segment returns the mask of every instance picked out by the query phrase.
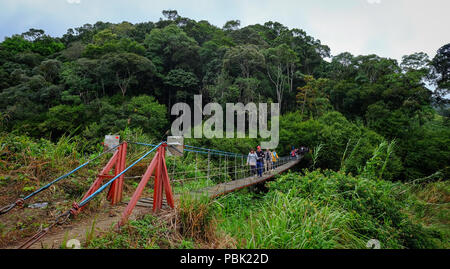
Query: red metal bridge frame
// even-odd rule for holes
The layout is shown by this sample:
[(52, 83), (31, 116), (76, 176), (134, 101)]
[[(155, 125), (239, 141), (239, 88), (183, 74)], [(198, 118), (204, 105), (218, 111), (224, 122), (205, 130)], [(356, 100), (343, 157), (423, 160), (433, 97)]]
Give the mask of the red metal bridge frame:
[(163, 188), (166, 194), (166, 198), (168, 205), (172, 208), (174, 208), (174, 200), (171, 187), (166, 164), (165, 157), (165, 151), (168, 144), (164, 143), (158, 149), (156, 154), (147, 169), (143, 176), (141, 181), (127, 206), (122, 215), (122, 217), (118, 225), (119, 227), (125, 224), (127, 221), (137, 203), (140, 198), (145, 187), (152, 175), (154, 174), (154, 189), (153, 208), (153, 212), (156, 212), (160, 210), (162, 206), (163, 196)]
[[(153, 211), (156, 212), (162, 208), (163, 194), (163, 190), (165, 191), (167, 203), (172, 208), (174, 208), (174, 200), (171, 186), (165, 159), (165, 151), (168, 144), (164, 143), (157, 149), (157, 152), (152, 160), (143, 176), (141, 181), (123, 213), (119, 226), (125, 224), (141, 196), (144, 189), (153, 174), (155, 179), (154, 188)], [(81, 200), (84, 200), (100, 188), (105, 178), (111, 179), (120, 173), (125, 170), (126, 163), (127, 143), (123, 142), (102, 170), (90, 188)], [(111, 201), (111, 205), (114, 205), (122, 201), (124, 175), (121, 175), (117, 180), (112, 183), (108, 192), (107, 199)], [(75, 214), (79, 213), (84, 207), (79, 208), (75, 202), (74, 208), (77, 208)], [(114, 166), (114, 175), (109, 174)]]
[[(123, 142), (115, 152), (104, 168), (102, 170), (97, 176), (96, 179), (82, 199), (83, 200), (88, 197), (101, 187), (103, 182), (105, 178), (111, 179), (117, 175), (124, 170), (126, 165), (127, 143)], [(107, 199), (111, 201), (111, 205), (114, 205), (122, 201), (122, 196), (123, 184), (124, 178), (124, 174), (111, 184), (107, 197)], [(109, 174), (114, 166), (114, 175)], [(83, 206), (79, 211), (84, 208)]]

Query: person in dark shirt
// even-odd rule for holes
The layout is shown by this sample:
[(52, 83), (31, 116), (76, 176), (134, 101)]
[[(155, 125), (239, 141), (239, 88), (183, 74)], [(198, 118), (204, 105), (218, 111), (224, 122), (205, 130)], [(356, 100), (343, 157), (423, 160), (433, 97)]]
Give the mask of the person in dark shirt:
[(257, 153), (256, 151), (257, 157), (257, 168), (258, 176), (261, 177), (262, 177), (262, 174), (264, 166), (264, 161), (265, 155), (263, 151), (262, 151), (260, 146), (257, 147)]
[(268, 172), (272, 170), (272, 151), (271, 153), (270, 149), (266, 149), (265, 154), (265, 171)]

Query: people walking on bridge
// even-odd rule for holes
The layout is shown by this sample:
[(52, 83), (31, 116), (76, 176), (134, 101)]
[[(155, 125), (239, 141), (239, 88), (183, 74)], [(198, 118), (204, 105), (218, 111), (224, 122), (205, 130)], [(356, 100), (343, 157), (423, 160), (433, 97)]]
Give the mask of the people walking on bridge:
[(309, 152), (309, 148), (305, 146), (301, 146), (299, 150), (299, 155), (302, 157), (308, 153)]
[(294, 146), (292, 146), (292, 149), (290, 155), (291, 159), (295, 159), (296, 157), (296, 150)]
[(258, 158), (257, 159), (257, 168), (258, 176), (261, 177), (262, 177), (262, 175), (264, 167), (264, 163), (265, 153), (262, 151), (260, 146), (257, 147), (257, 151), (256, 153)]
[(276, 162), (277, 162), (279, 158), (276, 151), (274, 149), (272, 152), (272, 171), (276, 166)]
[(250, 167), (251, 176), (255, 176), (256, 175), (257, 159), (258, 158), (256, 153), (255, 153), (254, 149), (251, 149), (248, 155), (247, 160), (247, 165), (251, 166)]
[(268, 172), (272, 170), (272, 152), (267, 147), (265, 154), (265, 171)]

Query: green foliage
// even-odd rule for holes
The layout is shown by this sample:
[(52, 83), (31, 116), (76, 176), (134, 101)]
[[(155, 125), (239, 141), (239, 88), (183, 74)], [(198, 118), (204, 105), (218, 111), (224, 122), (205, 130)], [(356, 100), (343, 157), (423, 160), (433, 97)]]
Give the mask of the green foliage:
[(113, 33), (111, 29), (106, 29), (93, 36), (93, 43), (87, 45), (83, 54), (85, 57), (94, 58), (98, 58), (105, 54), (112, 53), (120, 53), (127, 52), (136, 54), (143, 55), (145, 51), (145, 47), (137, 42), (125, 37), (119, 38), (117, 34)]
[(178, 214), (180, 226), (180, 234), (187, 238), (191, 238), (197, 240), (206, 240), (210, 239), (214, 237), (215, 230), (215, 226), (213, 216), (213, 207), (211, 206), (211, 202), (208, 197), (194, 197), (190, 194), (186, 194), (181, 196), (179, 203)]
[(37, 53), (44, 56), (48, 56), (60, 51), (65, 48), (64, 44), (57, 40), (46, 35), (43, 35), (31, 41), (24, 38), (23, 35), (13, 35), (12, 37), (8, 37), (1, 43), (1, 47), (7, 51), (14, 55), (24, 52), (32, 52)]
[(306, 171), (304, 176), (291, 173), (282, 176), (269, 184), (269, 191), (264, 197), (260, 198), (244, 193), (234, 193), (218, 200), (217, 213), (223, 219), (219, 227), (234, 236), (241, 239), (240, 247), (251, 248), (365, 248), (367, 241), (374, 238), (380, 241), (382, 248), (435, 248), (438, 241), (443, 239), (440, 232), (432, 228), (428, 228), (413, 222), (408, 216), (414, 202), (404, 193), (409, 190), (400, 183), (354, 177), (343, 173), (326, 170), (310, 172)]
[(50, 108), (48, 114), (47, 119), (39, 126), (46, 132), (50, 132), (59, 137), (61, 135), (69, 132), (70, 133), (81, 126), (85, 118), (84, 112), (85, 108), (84, 104), (77, 105), (79, 106), (60, 105)]
[(438, 50), (436, 55), (432, 61), (432, 65), (434, 68), (434, 75), (438, 77), (437, 82), (438, 88), (436, 92), (437, 98), (438, 103), (448, 103), (448, 101), (445, 97), (450, 91), (450, 43), (443, 46)]
[[(298, 112), (285, 114), (280, 119), (280, 148), (279, 153), (282, 155), (288, 155), (292, 147), (308, 146), (310, 149), (322, 144), (320, 156), (317, 160), (316, 165), (323, 168), (337, 169), (345, 167), (345, 171), (353, 173), (357, 173), (358, 169), (364, 166), (366, 162), (372, 155), (373, 150), (383, 141), (382, 137), (374, 132), (364, 127), (354, 123), (349, 122), (344, 116), (337, 112), (330, 112), (325, 114), (317, 119), (301, 120), (304, 118), (298, 110)], [(387, 165), (384, 177), (386, 179), (393, 179), (399, 174), (402, 168), (400, 161), (395, 152), (390, 156), (391, 162)], [(342, 160), (345, 151), (351, 150), (349, 155)]]
[(151, 135), (156, 136), (162, 133), (166, 127), (168, 123), (166, 116), (166, 107), (156, 102), (155, 98), (148, 96), (140, 96), (136, 97), (133, 97), (130, 101), (126, 106), (125, 110), (129, 118), (129, 123), (130, 127), (135, 128), (139, 127), (143, 129), (147, 133)]
[(147, 48), (148, 54), (157, 67), (158, 71), (167, 73), (172, 69), (179, 68), (189, 70), (195, 70), (195, 67), (198, 66), (198, 51), (199, 47), (196, 41), (190, 37), (181, 29), (174, 24), (170, 24), (162, 29), (153, 29), (147, 37), (144, 42)]
[(158, 223), (154, 217), (150, 215), (147, 215), (141, 219), (130, 221), (126, 226), (122, 228), (120, 234), (113, 231), (104, 233), (88, 242), (87, 243), (87, 248), (102, 249), (126, 249), (130, 248), (143, 249), (158, 249), (160, 248), (159, 244), (165, 244), (167, 243), (161, 240), (160, 236), (165, 233), (166, 228)]
[(13, 35), (12, 37), (8, 37), (1, 43), (1, 47), (6, 50), (13, 54), (16, 54), (20, 52), (25, 52), (31, 50), (32, 46), (32, 44), (19, 35)]
[(302, 116), (304, 113), (316, 116), (320, 116), (327, 112), (331, 110), (331, 105), (323, 89), (329, 82), (327, 79), (322, 78), (317, 80), (310, 76), (305, 76), (304, 79), (307, 84), (303, 87), (298, 87), (298, 92), (296, 96), (297, 102), (300, 105)]
[(323, 147), (323, 144), (320, 144), (313, 149), (312, 158), (313, 163), (312, 165), (313, 169), (315, 168), (320, 152)]

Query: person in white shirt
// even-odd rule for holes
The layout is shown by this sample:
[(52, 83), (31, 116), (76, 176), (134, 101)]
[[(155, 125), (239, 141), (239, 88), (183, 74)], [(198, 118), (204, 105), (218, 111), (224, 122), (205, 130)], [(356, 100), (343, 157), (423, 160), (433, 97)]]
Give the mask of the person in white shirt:
[(257, 157), (258, 159), (257, 155), (253, 149), (251, 149), (248, 155), (247, 160), (247, 165), (251, 166), (250, 167), (251, 175), (252, 176), (256, 175)]

